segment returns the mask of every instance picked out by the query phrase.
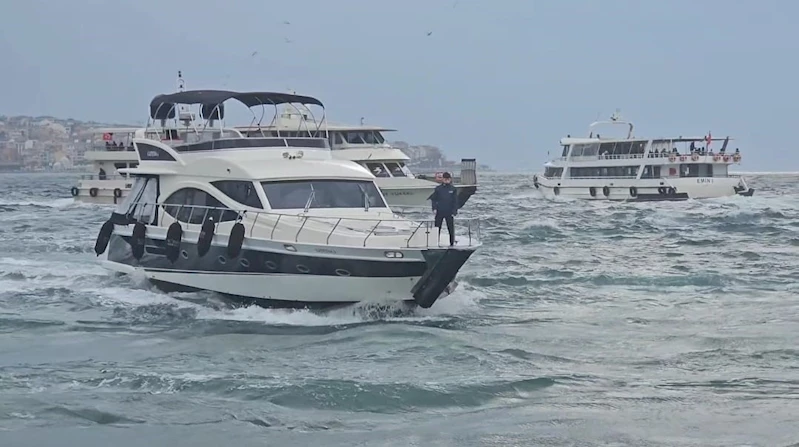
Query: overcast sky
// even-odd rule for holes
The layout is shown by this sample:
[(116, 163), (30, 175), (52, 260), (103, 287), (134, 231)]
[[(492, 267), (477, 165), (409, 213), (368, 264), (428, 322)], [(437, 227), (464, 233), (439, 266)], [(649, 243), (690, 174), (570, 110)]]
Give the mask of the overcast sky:
[(745, 156), (740, 170), (799, 171), (799, 153), (791, 134), (798, 125), (799, 2), (791, 0), (457, 0), (305, 0), (301, 1), (119, 0), (3, 0), (0, 7), (0, 114), (51, 115), (112, 122), (141, 122), (147, 118), (147, 106), (153, 95), (174, 91), (176, 72), (182, 69), (189, 88), (217, 88), (284, 91), (288, 88), (322, 99), (331, 121), (357, 123), (362, 115), (370, 123), (399, 129), (388, 138), (439, 145), (450, 157), (475, 156), (480, 161), (503, 170), (539, 170), (549, 151), (557, 154), (559, 137), (587, 134), (587, 124), (620, 108), (623, 117), (635, 121), (637, 136), (730, 135)]

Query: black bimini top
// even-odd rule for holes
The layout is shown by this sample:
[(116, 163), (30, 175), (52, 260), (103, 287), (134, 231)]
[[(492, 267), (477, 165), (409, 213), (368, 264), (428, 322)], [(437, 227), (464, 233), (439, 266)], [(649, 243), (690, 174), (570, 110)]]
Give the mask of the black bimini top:
[(171, 94), (162, 94), (155, 97), (150, 104), (150, 116), (154, 119), (168, 119), (175, 118), (176, 104), (202, 104), (202, 115), (207, 118), (222, 119), (224, 115), (224, 108), (222, 104), (229, 99), (235, 99), (249, 107), (260, 105), (276, 105), (288, 103), (296, 103), (317, 105), (323, 107), (323, 103), (314, 97), (274, 92), (237, 92), (221, 90), (190, 90)]

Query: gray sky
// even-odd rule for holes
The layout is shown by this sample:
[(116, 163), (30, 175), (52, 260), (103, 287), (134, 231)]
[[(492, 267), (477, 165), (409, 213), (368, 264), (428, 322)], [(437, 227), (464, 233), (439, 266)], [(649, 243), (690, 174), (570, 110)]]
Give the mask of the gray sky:
[(104, 121), (135, 122), (145, 120), (151, 97), (174, 90), (176, 70), (183, 70), (189, 88), (284, 90), (288, 88), (322, 99), (331, 121), (357, 123), (362, 115), (368, 123), (397, 128), (388, 138), (439, 145), (449, 157), (472, 156), (501, 170), (539, 170), (548, 153), (557, 154), (559, 137), (586, 134), (588, 123), (619, 108), (623, 117), (635, 121), (637, 136), (731, 135), (745, 156), (740, 170), (799, 170), (799, 150), (785, 138), (799, 124), (797, 78), (799, 59), (799, 2), (792, 0), (457, 0), (305, 0), (301, 1), (117, 0), (7, 0), (0, 2), (0, 114), (42, 114)]

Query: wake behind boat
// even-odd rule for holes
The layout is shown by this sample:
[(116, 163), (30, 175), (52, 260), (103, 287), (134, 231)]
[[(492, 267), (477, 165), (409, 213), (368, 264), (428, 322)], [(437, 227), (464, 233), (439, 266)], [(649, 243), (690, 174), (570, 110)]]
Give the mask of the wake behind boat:
[[(360, 302), (409, 301), (426, 308), (453, 290), (458, 271), (479, 246), (479, 220), (458, 218), (456, 244), (450, 247), (446, 230), (440, 236), (432, 221), (403, 219), (390, 210), (370, 171), (353, 162), (331, 158), (322, 102), (314, 98), (282, 93), (199, 90), (156, 96), (151, 102), (147, 129), (131, 141), (139, 158), (138, 167), (119, 170), (136, 178), (131, 191), (99, 231), (94, 252), (105, 255), (104, 267), (123, 273), (141, 272), (163, 290), (209, 290), (233, 297), (246, 304), (286, 307), (323, 307)], [(314, 128), (305, 127), (308, 136), (248, 138), (235, 129), (223, 127), (224, 103), (232, 98), (250, 107), (284, 104), (316, 105), (322, 109), (322, 118)], [(178, 106), (199, 105), (203, 125), (190, 121), (185, 111), (176, 114)], [(145, 137), (154, 131), (156, 138)]]
[[(633, 123), (620, 120), (618, 114), (614, 114), (609, 121), (598, 121), (590, 124), (588, 138), (573, 138), (569, 136), (561, 139), (562, 153), (561, 157), (548, 161), (542, 174), (533, 176), (533, 184), (547, 198), (552, 199), (558, 196), (595, 200), (648, 201), (664, 201), (711, 198), (735, 195), (752, 196), (755, 190), (750, 188), (743, 177), (729, 174), (729, 165), (741, 162), (741, 153), (737, 148), (732, 154), (726, 151), (730, 138), (721, 140), (712, 138), (710, 134), (705, 137), (681, 137), (654, 139), (635, 138)], [(622, 138), (606, 138), (594, 133), (594, 127), (601, 124), (623, 125), (628, 127), (628, 134)], [(723, 141), (721, 148), (716, 152), (711, 148), (712, 142)]]

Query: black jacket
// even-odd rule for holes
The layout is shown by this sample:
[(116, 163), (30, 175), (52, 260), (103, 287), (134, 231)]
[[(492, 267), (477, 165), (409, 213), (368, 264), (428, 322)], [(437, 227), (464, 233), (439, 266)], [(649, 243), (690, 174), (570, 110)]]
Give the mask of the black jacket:
[(433, 211), (440, 215), (447, 216), (456, 215), (458, 210), (458, 194), (456, 188), (451, 184), (442, 183), (438, 185), (428, 199), (432, 201), (432, 207)]

